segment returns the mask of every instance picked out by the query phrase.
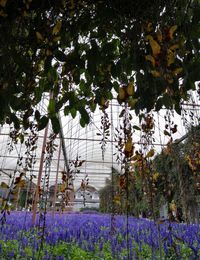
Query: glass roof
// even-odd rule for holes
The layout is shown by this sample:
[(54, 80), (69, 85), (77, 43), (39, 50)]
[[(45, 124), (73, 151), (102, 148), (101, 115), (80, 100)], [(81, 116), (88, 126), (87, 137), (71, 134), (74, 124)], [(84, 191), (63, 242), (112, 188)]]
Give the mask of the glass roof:
[[(62, 141), (58, 134), (55, 140), (57, 147), (52, 157), (50, 171), (50, 185), (55, 184), (56, 174), (58, 171), (58, 183), (61, 183), (61, 172), (66, 169), (66, 165), (72, 161), (83, 160), (82, 165), (78, 168), (79, 170), (75, 177), (74, 184), (75, 189), (79, 188), (82, 180), (88, 175), (89, 181), (89, 185), (93, 186), (98, 190), (104, 186), (106, 179), (111, 177), (112, 167), (120, 173), (120, 164), (117, 163), (116, 158), (118, 152), (116, 147), (117, 141), (115, 138), (116, 130), (122, 123), (122, 118), (119, 116), (122, 109), (114, 99), (106, 110), (111, 125), (108, 138), (105, 144), (105, 150), (103, 153), (101, 148), (103, 135), (102, 134), (101, 123), (102, 111), (98, 109), (95, 113), (90, 115), (91, 119), (91, 123), (83, 129), (79, 122), (80, 118), (79, 114), (74, 120), (71, 116), (64, 116), (61, 111), (60, 115), (62, 127)], [(26, 152), (26, 147), (24, 143), (13, 144), (12, 151), (9, 150), (11, 140), (9, 136), (10, 129), (8, 125), (3, 125), (0, 130), (0, 180), (6, 182), (10, 181), (8, 175), (21, 172), (25, 168), (27, 155)], [(185, 104), (182, 112), (182, 116), (171, 112), (171, 119), (178, 125), (177, 130), (173, 137), (174, 140), (179, 138), (185, 134), (190, 123), (198, 124), (200, 103), (194, 94), (193, 99), (191, 104)], [(165, 126), (165, 118), (167, 110), (163, 109), (159, 112), (153, 112), (155, 123), (154, 132), (154, 138), (152, 146), (158, 153), (162, 146), (167, 144), (170, 137), (164, 134)], [(26, 173), (26, 177), (29, 178), (31, 173), (37, 177), (32, 180), (36, 183), (42, 155), (42, 147), (44, 140), (44, 130), (39, 132), (38, 139), (36, 143), (37, 147), (32, 153), (34, 157), (35, 162)], [(133, 139), (135, 150), (141, 149), (141, 131), (135, 129), (133, 135)], [(132, 112), (132, 119), (131, 121), (133, 126), (139, 126), (139, 118)], [(43, 176), (44, 178), (46, 165), (44, 161), (43, 168)], [(40, 109), (46, 110), (45, 101)], [(48, 137), (52, 132), (50, 125), (48, 131)], [(61, 153), (59, 159), (59, 147), (61, 147)], [(21, 164), (17, 163), (21, 157)], [(193, 120), (191, 114), (195, 115)], [(28, 138), (29, 131), (27, 131), (27, 138)]]

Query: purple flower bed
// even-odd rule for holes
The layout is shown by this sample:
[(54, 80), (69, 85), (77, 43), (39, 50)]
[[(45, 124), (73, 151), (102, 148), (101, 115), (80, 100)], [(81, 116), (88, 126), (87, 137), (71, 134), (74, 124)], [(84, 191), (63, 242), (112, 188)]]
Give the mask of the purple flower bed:
[[(111, 219), (110, 215), (98, 214), (55, 214), (54, 218), (50, 212), (46, 216), (46, 223), (44, 233), (37, 217), (36, 226), (32, 225), (31, 220), (32, 214), (29, 212), (12, 212), (7, 216), (6, 225), (1, 227), (0, 240), (6, 243), (15, 240), (19, 243), (17, 245), (18, 254), (22, 256), (25, 254), (25, 249), (31, 248), (33, 260), (35, 254), (41, 247), (42, 234), (44, 234), (44, 240), (43, 257), (40, 259), (50, 259), (52, 253), (49, 250), (56, 247), (63, 242), (70, 246), (74, 245), (84, 251), (89, 252), (98, 259), (139, 259), (139, 257), (144, 257), (141, 259), (147, 259), (152, 254), (154, 259), (160, 259), (160, 254), (167, 257), (174, 255), (181, 259), (185, 255), (191, 258), (184, 259), (200, 259), (200, 225), (195, 225), (179, 224), (166, 222), (160, 225), (160, 234), (158, 230), (158, 225), (152, 221), (144, 219), (137, 219), (130, 216), (128, 220), (123, 216), (115, 216), (115, 232), (111, 233)], [(59, 259), (66, 258), (61, 254), (54, 259)], [(106, 254), (111, 256), (114, 258), (106, 258)], [(10, 253), (14, 252), (12, 248)], [(0, 249), (1, 254), (2, 248)]]

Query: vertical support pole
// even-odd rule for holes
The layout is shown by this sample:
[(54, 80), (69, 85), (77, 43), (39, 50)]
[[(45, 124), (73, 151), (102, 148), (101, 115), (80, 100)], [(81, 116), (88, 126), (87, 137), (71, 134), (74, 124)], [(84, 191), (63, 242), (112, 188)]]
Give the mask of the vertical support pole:
[(60, 162), (60, 158), (62, 145), (61, 138), (60, 141), (58, 154), (57, 169), (56, 175), (55, 186), (54, 191), (53, 202), (53, 206), (52, 204), (53, 208), (53, 215), (54, 217), (55, 209), (56, 202), (57, 188), (58, 177)]
[(32, 211), (33, 212), (32, 219), (32, 223), (34, 226), (35, 222), (37, 209), (37, 205), (39, 197), (39, 189), (41, 181), (43, 168), (44, 161), (45, 149), (47, 139), (48, 129), (48, 123), (45, 129), (43, 143), (41, 155), (39, 171), (38, 176), (36, 190), (34, 196)]

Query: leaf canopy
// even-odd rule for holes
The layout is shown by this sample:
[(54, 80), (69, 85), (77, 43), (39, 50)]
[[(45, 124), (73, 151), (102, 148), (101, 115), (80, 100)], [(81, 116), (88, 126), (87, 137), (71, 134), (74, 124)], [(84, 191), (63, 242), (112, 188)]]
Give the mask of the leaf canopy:
[[(161, 0), (127, 1), (110, 1), (90, 0), (80, 1), (76, 0), (68, 1), (61, 1), (30, 0), (20, 1), (5, 0), (0, 2), (0, 65), (1, 69), (0, 86), (0, 123), (13, 122), (17, 128), (21, 123), (27, 128), (27, 118), (35, 114), (35, 107), (40, 101), (43, 93), (52, 93), (52, 98), (49, 102), (48, 115), (42, 115), (39, 120), (40, 129), (46, 126), (49, 117), (58, 132), (56, 113), (63, 107), (66, 115), (70, 112), (73, 117), (80, 111), (81, 115), (81, 126), (87, 124), (89, 120), (88, 111), (94, 111), (97, 104), (101, 105), (102, 98), (113, 99), (112, 90), (119, 91), (119, 86), (135, 81), (135, 88), (129, 100), (130, 106), (138, 113), (145, 108), (148, 112), (155, 107), (158, 111), (163, 106), (169, 108), (176, 107), (178, 112), (180, 108), (180, 100), (186, 98), (188, 90), (195, 88), (195, 82), (199, 80), (199, 69), (200, 65), (199, 50), (199, 22), (200, 8), (198, 0), (168, 1)], [(14, 112), (20, 112), (20, 121), (14, 116)], [(119, 100), (120, 105), (125, 101)]]

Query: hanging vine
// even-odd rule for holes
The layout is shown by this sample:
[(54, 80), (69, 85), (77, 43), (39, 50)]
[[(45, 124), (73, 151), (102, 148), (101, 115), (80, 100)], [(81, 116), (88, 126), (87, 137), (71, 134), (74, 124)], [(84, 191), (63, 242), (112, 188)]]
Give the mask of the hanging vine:
[(140, 152), (141, 161), (140, 174), (142, 179), (143, 185), (143, 190), (144, 194), (147, 198), (147, 200), (149, 203), (151, 211), (151, 215), (154, 219), (155, 221), (155, 210), (154, 205), (155, 189), (154, 191), (155, 185), (155, 175), (152, 166), (152, 157), (154, 157), (155, 151), (153, 145), (154, 140), (155, 142), (154, 135), (155, 121), (153, 115), (154, 114), (142, 114), (141, 117), (141, 148), (142, 149)]
[[(3, 187), (8, 190), (7, 196), (3, 202), (1, 222), (4, 223), (6, 222), (6, 214), (9, 214), (10, 210), (9, 202), (12, 196), (12, 201), (15, 202), (17, 208), (20, 195), (21, 189), (27, 186), (27, 180), (26, 173), (31, 170), (33, 166), (36, 162), (33, 152), (37, 147), (36, 143), (38, 138), (37, 127), (32, 123), (30, 126), (30, 133), (25, 132), (24, 128), (15, 130), (13, 127), (10, 127), (10, 132), (9, 134), (10, 140), (7, 144), (8, 148), (8, 152), (11, 153), (15, 148), (18, 154), (18, 157), (15, 170), (13, 176), (10, 176), (12, 179), (10, 186), (5, 183), (1, 183), (1, 187)], [(21, 150), (24, 143), (25, 147), (25, 152), (26, 153), (22, 154)], [(20, 146), (20, 150), (18, 151), (17, 147), (18, 143)]]
[(111, 124), (110, 123), (109, 116), (106, 110), (109, 106), (109, 101), (103, 97), (102, 96), (100, 110), (102, 111), (101, 122), (101, 124), (100, 129), (101, 129), (100, 133), (97, 133), (97, 135), (101, 136), (101, 140), (100, 142), (102, 153), (102, 158), (104, 161), (104, 156), (106, 149), (107, 142), (110, 135), (110, 128)]
[(59, 194), (60, 192), (62, 197), (61, 210), (64, 211), (66, 205), (67, 206), (68, 206), (72, 199), (70, 195), (74, 192), (74, 181), (78, 173), (80, 172), (79, 167), (81, 167), (85, 160), (80, 160), (80, 159), (77, 155), (76, 159), (69, 162), (67, 171), (63, 171), (61, 172), (62, 176), (62, 183), (59, 188), (58, 191)]
[(45, 173), (44, 175), (42, 187), (39, 187), (39, 207), (40, 212), (39, 217), (39, 225), (38, 227), (40, 231), (41, 229), (41, 234), (40, 238), (41, 240), (39, 252), (43, 249), (43, 244), (45, 239), (46, 219), (47, 210), (48, 204), (48, 200), (50, 192), (49, 188), (50, 180), (51, 165), (52, 161), (53, 155), (57, 148), (57, 144), (54, 143), (56, 138), (56, 134), (51, 134), (49, 137), (49, 139), (46, 144), (45, 150), (46, 154), (45, 161)]
[(119, 129), (116, 129), (115, 140), (117, 143), (116, 148), (118, 149), (117, 160), (121, 167), (121, 172), (118, 178), (118, 186), (116, 194), (114, 198), (114, 202), (120, 206), (125, 207), (126, 217), (126, 238), (127, 248), (128, 260), (130, 251), (128, 239), (129, 235), (129, 225), (130, 203), (129, 199), (130, 189), (130, 185), (131, 159), (134, 153), (134, 148), (135, 150), (133, 139), (133, 128), (131, 123), (132, 117), (129, 107), (131, 107), (133, 101), (134, 101), (133, 97), (134, 91), (134, 84), (131, 80), (130, 83), (119, 88), (119, 90), (117, 98), (119, 103), (124, 103), (124, 107), (121, 112), (119, 116), (122, 120), (122, 122), (119, 127)]
[[(133, 82), (131, 82), (127, 85), (123, 85), (123, 86), (119, 88), (117, 99), (118, 99), (118, 102), (123, 103), (125, 104), (119, 116), (122, 120), (122, 122), (119, 127), (119, 128), (114, 129), (116, 130), (115, 137), (116, 146), (115, 146), (118, 151), (116, 159), (119, 165), (120, 163), (121, 167), (121, 172), (119, 178), (118, 193), (115, 197), (114, 200), (117, 204), (121, 204), (120, 201), (120, 196), (126, 191), (128, 197), (128, 192), (129, 194), (128, 185), (128, 181), (130, 169), (131, 156), (132, 158), (134, 151), (134, 145), (132, 137), (133, 133), (133, 129), (131, 124), (132, 116), (130, 112), (130, 110), (128, 106), (130, 106), (129, 102), (132, 101), (132, 96), (134, 93), (134, 86)], [(128, 208), (128, 199), (127, 197), (127, 210)]]

